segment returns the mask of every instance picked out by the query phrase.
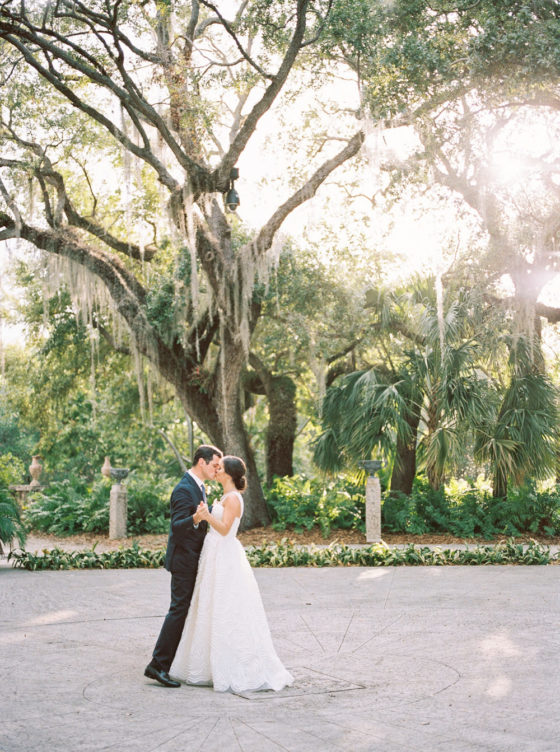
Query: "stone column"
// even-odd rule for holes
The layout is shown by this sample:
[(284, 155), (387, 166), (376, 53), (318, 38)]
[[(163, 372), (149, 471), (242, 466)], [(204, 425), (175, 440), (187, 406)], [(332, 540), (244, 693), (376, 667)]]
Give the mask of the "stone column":
[(109, 539), (125, 538), (127, 534), (127, 489), (121, 483), (128, 475), (128, 469), (120, 468), (110, 468), (110, 474), (117, 482), (113, 484), (110, 493)]
[(118, 483), (111, 486), (110, 498), (109, 539), (125, 538), (127, 534), (127, 490), (125, 486)]
[(381, 491), (380, 482), (378, 477), (369, 476), (366, 485), (366, 499), (365, 503), (366, 509), (366, 541), (369, 543), (377, 543), (381, 541)]
[(380, 460), (364, 460), (358, 462), (358, 465), (364, 469), (368, 474), (366, 485), (365, 503), (366, 521), (366, 541), (369, 543), (376, 543), (381, 542), (381, 492), (380, 481), (375, 475), (381, 468), (383, 464)]

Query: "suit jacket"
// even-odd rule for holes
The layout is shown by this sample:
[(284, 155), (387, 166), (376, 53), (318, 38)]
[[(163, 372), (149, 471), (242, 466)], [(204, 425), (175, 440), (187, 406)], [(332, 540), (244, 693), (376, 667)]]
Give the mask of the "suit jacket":
[(203, 520), (195, 530), (193, 518), (199, 503), (203, 498), (202, 491), (193, 477), (187, 472), (173, 490), (170, 501), (171, 512), (170, 529), (166, 554), (164, 565), (167, 570), (178, 574), (198, 567), (198, 561), (208, 525)]

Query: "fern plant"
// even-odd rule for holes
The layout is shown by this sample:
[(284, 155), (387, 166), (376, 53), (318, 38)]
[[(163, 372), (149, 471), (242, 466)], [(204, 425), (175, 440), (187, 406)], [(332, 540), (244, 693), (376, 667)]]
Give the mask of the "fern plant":
[(24, 545), (26, 537), (26, 530), (21, 519), (18, 503), (13, 497), (7, 488), (0, 486), (0, 551), (3, 545), (10, 546), (13, 540), (17, 539), (20, 546)]

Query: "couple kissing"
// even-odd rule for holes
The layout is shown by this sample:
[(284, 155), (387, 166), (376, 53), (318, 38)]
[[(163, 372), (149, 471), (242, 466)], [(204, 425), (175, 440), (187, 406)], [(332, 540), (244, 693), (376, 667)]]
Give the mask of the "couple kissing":
[[(242, 494), (246, 487), (246, 465), (240, 457), (224, 456), (219, 448), (209, 445), (201, 445), (195, 453), (192, 465), (172, 492), (170, 529), (164, 566), (171, 574), (171, 602), (149, 663), (144, 672), (145, 676), (167, 687), (180, 687), (181, 681), (191, 685), (210, 685), (217, 691), (279, 690), (293, 682), (293, 677), (283, 666), (275, 651), (257, 583), (237, 534), (244, 507)], [(210, 508), (207, 503), (205, 481), (217, 480), (223, 486), (223, 497)]]

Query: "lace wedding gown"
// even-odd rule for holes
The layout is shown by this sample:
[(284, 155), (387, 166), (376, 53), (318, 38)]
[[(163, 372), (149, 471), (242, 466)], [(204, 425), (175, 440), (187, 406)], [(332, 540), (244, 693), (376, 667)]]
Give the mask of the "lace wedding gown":
[[(169, 675), (192, 684), (213, 684), (215, 691), (231, 690), (235, 692), (263, 689), (279, 690), (293, 682), (293, 678), (280, 661), (274, 649), (266, 616), (257, 583), (242, 546), (236, 536), (243, 510), (243, 496), (238, 493), (241, 505), (241, 516), (235, 519), (227, 535), (223, 536), (210, 526), (202, 549), (194, 592), (182, 636)], [(222, 520), (224, 508), (221, 501), (213, 505), (212, 514), (217, 520)]]

